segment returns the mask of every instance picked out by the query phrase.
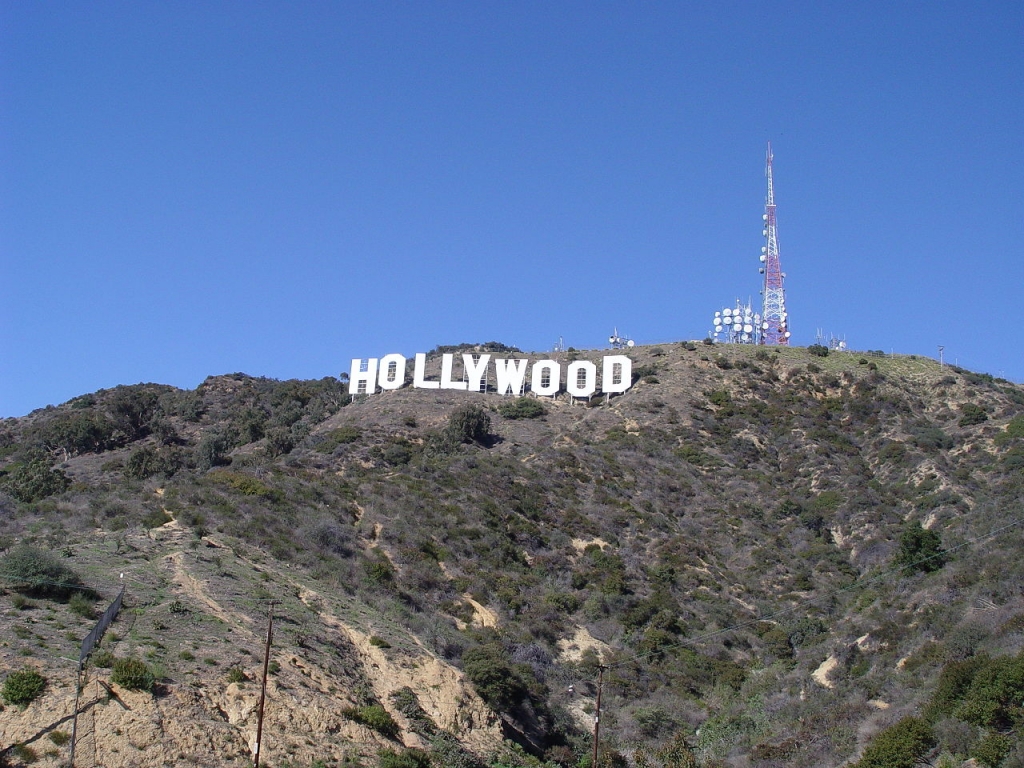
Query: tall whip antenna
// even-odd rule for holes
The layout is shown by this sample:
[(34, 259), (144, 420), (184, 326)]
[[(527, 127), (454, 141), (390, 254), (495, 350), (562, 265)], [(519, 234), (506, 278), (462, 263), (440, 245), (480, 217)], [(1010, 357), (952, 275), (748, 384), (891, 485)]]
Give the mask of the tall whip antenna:
[(767, 189), (763, 234), (766, 239), (766, 244), (762, 249), (761, 260), (763, 264), (761, 271), (764, 275), (761, 344), (789, 346), (790, 335), (788, 324), (788, 316), (785, 306), (785, 293), (783, 283), (785, 275), (781, 270), (776, 218), (776, 208), (774, 197), (772, 167), (773, 158), (770, 141), (767, 148), (766, 163)]

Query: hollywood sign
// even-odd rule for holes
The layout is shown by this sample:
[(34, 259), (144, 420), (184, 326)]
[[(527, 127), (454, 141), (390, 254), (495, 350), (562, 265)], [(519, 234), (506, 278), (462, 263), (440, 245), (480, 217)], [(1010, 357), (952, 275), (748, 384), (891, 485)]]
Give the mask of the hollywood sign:
[[(598, 391), (598, 366), (593, 362), (581, 360), (566, 363), (563, 379), (563, 364), (550, 358), (531, 363), (528, 359), (491, 359), (491, 354), (462, 354), (462, 376), (455, 377), (455, 355), (442, 354), (438, 379), (427, 379), (426, 354), (418, 352), (414, 358), (413, 387), (423, 389), (445, 389), (484, 392), (488, 390), (492, 372), (496, 391), (500, 394), (523, 395), (529, 382), (529, 390), (540, 396), (553, 396), (563, 390), (575, 397), (589, 397)], [(408, 360), (400, 354), (389, 354), (379, 358), (353, 359), (349, 376), (349, 391), (353, 394), (374, 394), (378, 390), (396, 390), (405, 385)], [(632, 385), (632, 360), (624, 355), (603, 356), (601, 371), (600, 391), (605, 394), (624, 393)]]

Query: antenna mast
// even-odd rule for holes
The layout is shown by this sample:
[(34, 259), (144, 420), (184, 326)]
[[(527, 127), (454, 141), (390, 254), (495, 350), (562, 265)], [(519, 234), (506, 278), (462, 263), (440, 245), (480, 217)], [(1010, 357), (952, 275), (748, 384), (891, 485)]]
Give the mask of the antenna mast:
[(769, 140), (767, 149), (766, 160), (767, 193), (765, 211), (763, 218), (764, 225), (763, 234), (766, 239), (766, 244), (762, 249), (761, 259), (763, 265), (760, 271), (764, 274), (763, 295), (762, 328), (761, 344), (789, 346), (788, 316), (785, 306), (785, 295), (780, 261), (773, 185), (772, 166), (773, 157)]

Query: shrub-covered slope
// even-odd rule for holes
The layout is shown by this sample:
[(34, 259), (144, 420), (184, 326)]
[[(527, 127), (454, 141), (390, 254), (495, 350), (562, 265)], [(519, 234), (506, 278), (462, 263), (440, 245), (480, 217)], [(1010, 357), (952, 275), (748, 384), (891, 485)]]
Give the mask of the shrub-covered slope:
[[(926, 757), (953, 766), (972, 756), (983, 765), (1019, 765), (1024, 693), (1024, 565), (1024, 388), (921, 358), (667, 343), (633, 350), (635, 385), (610, 401), (577, 402), (407, 388), (350, 401), (343, 381), (273, 381), (237, 374), (210, 378), (193, 392), (155, 385), (117, 387), (0, 423), (0, 548), (25, 557), (25, 543), (59, 554), (90, 595), (26, 594), (11, 577), (0, 603), (0, 675), (35, 668), (49, 681), (38, 700), (0, 712), (20, 725), (4, 745), (56, 752), (38, 735), (70, 712), (69, 658), (126, 573), (127, 605), (102, 647), (108, 667), (121, 657), (147, 661), (153, 691), (127, 692), (164, 714), (157, 735), (110, 752), (109, 728), (86, 733), (105, 764), (160, 764), (188, 759), (242, 765), (252, 745), (268, 600), (279, 600), (265, 744), (275, 762), (380, 765), (588, 764), (599, 667), (604, 666), (600, 760), (610, 765), (885, 766)], [(94, 653), (90, 678), (111, 684)], [(96, 705), (112, 723), (128, 715)]]

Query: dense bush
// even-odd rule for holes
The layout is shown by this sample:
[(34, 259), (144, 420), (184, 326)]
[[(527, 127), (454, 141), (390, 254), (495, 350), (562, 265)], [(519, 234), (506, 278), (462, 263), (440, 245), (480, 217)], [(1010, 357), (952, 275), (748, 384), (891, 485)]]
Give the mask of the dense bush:
[(941, 537), (934, 531), (926, 529), (918, 522), (914, 522), (905, 528), (900, 537), (899, 547), (896, 557), (896, 564), (902, 566), (909, 572), (917, 572), (928, 573), (940, 570), (945, 563), (947, 558), (945, 550), (941, 547)]
[(505, 418), (512, 419), (529, 419), (538, 418), (544, 416), (547, 412), (541, 402), (534, 398), (524, 397), (520, 397), (513, 400), (504, 402), (498, 406), (498, 413)]
[(70, 480), (59, 470), (51, 469), (50, 460), (43, 454), (34, 454), (22, 462), (14, 464), (6, 473), (0, 476), (0, 487), (22, 502), (29, 503), (39, 501), (49, 496), (63, 492), (70, 484)]
[(829, 353), (828, 347), (820, 344), (813, 344), (807, 347), (807, 351), (812, 355), (820, 357), (827, 357)]
[(50, 552), (23, 543), (13, 549), (0, 559), (0, 580), (10, 588), (23, 594), (44, 597), (66, 598), (78, 591), (85, 591), (78, 575)]
[(498, 712), (507, 712), (516, 707), (526, 696), (528, 691), (527, 686), (510, 664), (503, 649), (498, 644), (486, 644), (466, 650), (462, 656), (463, 667), (467, 676), (486, 703)]
[(410, 748), (399, 752), (389, 749), (382, 750), (378, 756), (378, 768), (431, 768), (431, 762), (428, 754), (418, 749)]
[(864, 752), (862, 757), (853, 768), (914, 768), (934, 745), (936, 741), (931, 729), (925, 721), (915, 717), (906, 717), (878, 734)]
[(387, 710), (379, 704), (365, 706), (342, 709), (342, 715), (353, 721), (366, 726), (390, 739), (396, 739), (400, 732), (398, 724)]
[(146, 663), (138, 659), (130, 658), (122, 658), (116, 660), (113, 665), (111, 675), (112, 682), (130, 690), (151, 691), (156, 681), (155, 675)]
[(45, 690), (47, 683), (46, 678), (33, 669), (27, 668), (19, 671), (11, 672), (5, 680), (0, 694), (8, 704), (20, 706), (24, 706), (37, 698)]
[(491, 426), (491, 419), (484, 409), (478, 405), (471, 404), (457, 407), (449, 416), (447, 431), (461, 442), (484, 442), (488, 437)]
[(962, 427), (976, 425), (984, 422), (988, 420), (988, 416), (983, 408), (973, 403), (966, 403), (960, 406), (961, 416), (957, 424)]

